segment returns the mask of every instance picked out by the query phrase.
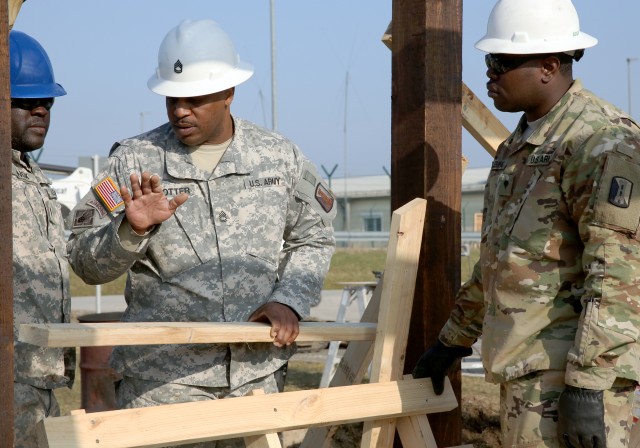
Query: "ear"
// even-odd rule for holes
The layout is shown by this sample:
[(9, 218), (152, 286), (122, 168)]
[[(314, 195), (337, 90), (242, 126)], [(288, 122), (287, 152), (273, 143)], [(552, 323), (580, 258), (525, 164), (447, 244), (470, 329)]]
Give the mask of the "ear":
[(234, 98), (235, 88), (236, 87), (231, 87), (231, 88), (227, 90), (227, 95), (225, 99), (225, 104), (228, 108), (230, 106)]
[(560, 59), (555, 55), (550, 55), (542, 59), (541, 66), (541, 79), (543, 83), (548, 83), (556, 76), (560, 73), (561, 63)]

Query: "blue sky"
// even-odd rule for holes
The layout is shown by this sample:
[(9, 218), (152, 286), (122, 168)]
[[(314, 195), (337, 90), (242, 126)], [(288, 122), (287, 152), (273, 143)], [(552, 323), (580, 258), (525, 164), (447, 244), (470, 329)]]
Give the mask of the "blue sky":
[[(58, 81), (69, 93), (57, 101), (53, 109), (52, 124), (40, 162), (75, 166), (79, 156), (106, 155), (113, 142), (159, 125), (166, 121), (164, 98), (149, 92), (145, 83), (156, 67), (158, 47), (167, 31), (184, 19), (209, 18), (215, 20), (231, 35), (242, 58), (255, 66), (255, 75), (237, 88), (231, 113), (271, 128), (270, 0), (186, 0), (169, 2), (165, 0), (112, 0), (99, 2), (87, 0), (28, 0), (22, 8), (14, 27), (30, 34), (41, 42), (50, 55)], [(349, 176), (378, 175), (390, 168), (391, 82), (391, 53), (380, 40), (391, 18), (392, 0), (275, 0), (277, 111), (278, 131), (293, 140), (312, 161), (330, 171), (337, 164), (334, 177), (343, 177), (346, 164)], [(580, 15), (581, 29), (600, 40), (575, 67), (574, 73), (589, 89), (625, 110), (631, 102), (633, 116), (640, 117), (640, 60), (628, 63), (627, 58), (640, 58), (640, 2), (636, 0), (573, 0)], [(520, 115), (496, 112), (486, 94), (483, 54), (472, 46), (484, 33), (494, 0), (465, 0), (463, 6), (463, 80), (510, 130)], [(463, 152), (470, 160), (470, 167), (487, 167), (491, 159), (469, 134), (463, 131)], [(345, 88), (348, 73), (349, 89)]]

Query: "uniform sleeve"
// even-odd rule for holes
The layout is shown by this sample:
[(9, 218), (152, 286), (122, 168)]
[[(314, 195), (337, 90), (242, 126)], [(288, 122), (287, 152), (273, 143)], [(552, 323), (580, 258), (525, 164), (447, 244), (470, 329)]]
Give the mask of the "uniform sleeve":
[(100, 182), (111, 179), (118, 189), (122, 184), (130, 188), (128, 171), (118, 157), (108, 157), (108, 167), (96, 177), (92, 184), (92, 188), (75, 207), (69, 215), (71, 231), (71, 235), (67, 245), (67, 254), (69, 262), (76, 274), (89, 284), (100, 284), (112, 281), (125, 274), (135, 261), (143, 258), (145, 250), (148, 244), (148, 238), (142, 241), (138, 247), (132, 251), (130, 246), (123, 245), (118, 234), (119, 229), (125, 217), (123, 205), (111, 211), (100, 196), (97, 187)]
[(638, 240), (638, 225), (640, 221), (640, 137), (629, 130), (611, 127), (599, 130), (576, 151), (567, 165), (563, 179), (563, 186), (573, 219), (577, 223), (584, 248), (582, 259), (585, 279), (583, 291), (578, 291), (582, 308), (574, 344), (568, 355), (568, 362), (565, 381), (568, 385), (599, 390), (610, 388), (617, 377), (638, 379), (640, 353), (637, 342), (640, 332), (640, 255)]
[(477, 262), (474, 267), (471, 278), (461, 287), (456, 297), (455, 306), (451, 313), (449, 320), (446, 322), (439, 335), (439, 338), (445, 345), (470, 347), (481, 335), (485, 309), (481, 277), (480, 262)]
[(311, 306), (319, 302), (320, 294), (335, 246), (335, 242), (332, 222), (335, 217), (337, 205), (334, 197), (309, 161), (305, 161), (302, 167), (301, 176), (297, 183), (289, 205), (279, 273), (279, 279), (270, 300), (285, 304), (294, 310), (301, 319), (309, 316)]

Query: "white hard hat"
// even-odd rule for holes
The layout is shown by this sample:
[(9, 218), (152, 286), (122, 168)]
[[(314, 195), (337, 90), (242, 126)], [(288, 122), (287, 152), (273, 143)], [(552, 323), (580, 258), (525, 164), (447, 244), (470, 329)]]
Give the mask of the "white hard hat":
[(213, 20), (185, 20), (169, 31), (161, 43), (158, 55), (158, 67), (147, 83), (150, 90), (160, 95), (175, 97), (194, 97), (219, 92), (235, 86), (249, 79), (253, 73), (253, 66), (241, 61), (233, 43), (228, 35)]
[(597, 39), (580, 31), (579, 19), (575, 7), (570, 0), (499, 0), (493, 9), (489, 17), (486, 35), (474, 45), (477, 49), (490, 53), (521, 54), (536, 54), (568, 52), (588, 48), (597, 44)]

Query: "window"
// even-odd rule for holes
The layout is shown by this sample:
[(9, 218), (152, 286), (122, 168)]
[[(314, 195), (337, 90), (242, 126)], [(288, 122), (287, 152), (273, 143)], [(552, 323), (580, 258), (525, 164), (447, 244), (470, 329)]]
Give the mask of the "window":
[(363, 222), (364, 231), (378, 232), (382, 231), (382, 213), (369, 213), (362, 216)]

